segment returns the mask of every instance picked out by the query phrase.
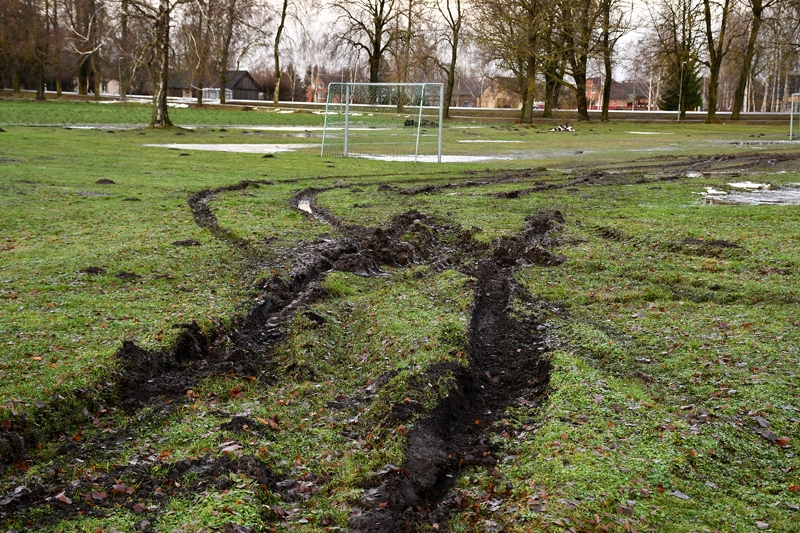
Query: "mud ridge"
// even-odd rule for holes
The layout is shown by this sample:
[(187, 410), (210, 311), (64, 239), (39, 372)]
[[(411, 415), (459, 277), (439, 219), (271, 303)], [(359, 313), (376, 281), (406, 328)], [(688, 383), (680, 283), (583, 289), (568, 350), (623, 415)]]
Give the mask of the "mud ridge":
[(362, 510), (351, 517), (350, 527), (360, 533), (384, 533), (422, 529), (444, 520), (451, 510), (461, 505), (460, 497), (451, 490), (461, 469), (472, 465), (491, 466), (497, 463), (496, 450), (490, 439), (493, 425), (501, 418), (506, 408), (525, 396), (531, 397), (534, 402), (543, 395), (548, 383), (550, 366), (544, 354), (548, 349), (534, 317), (514, 314), (511, 309), (513, 299), (521, 290), (512, 279), (517, 266), (530, 263), (556, 264), (564, 260), (540, 248), (551, 241), (551, 234), (564, 219), (559, 212), (529, 218), (526, 230), (519, 237), (498, 241), (490, 258), (479, 261), (473, 273), (477, 279), (468, 343), (469, 367), (452, 365), (455, 382), (448, 396), (409, 432), (405, 463), (399, 467), (388, 465), (377, 474), (359, 502)]
[(271, 185), (275, 183), (268, 180), (245, 180), (238, 183), (228, 186), (211, 189), (204, 189), (192, 195), (187, 201), (192, 211), (196, 223), (199, 227), (209, 229), (214, 236), (231, 245), (244, 248), (248, 247), (248, 242), (237, 236), (231, 231), (221, 227), (216, 216), (207, 204), (219, 193), (243, 190), (249, 187), (257, 187), (261, 185)]

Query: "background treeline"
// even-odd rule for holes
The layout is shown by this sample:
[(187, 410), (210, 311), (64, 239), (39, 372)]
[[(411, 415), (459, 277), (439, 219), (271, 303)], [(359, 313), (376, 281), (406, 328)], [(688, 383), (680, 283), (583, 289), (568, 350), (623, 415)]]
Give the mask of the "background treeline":
[(265, 100), (306, 100), (310, 85), (332, 81), (443, 81), (446, 85), (446, 104), (461, 105), (463, 94), (477, 98), (494, 82), (519, 96), (522, 121), (528, 121), (538, 104), (549, 117), (558, 106), (576, 108), (582, 118), (588, 118), (587, 80), (600, 80), (603, 116), (607, 118), (614, 75), (626, 77), (647, 96), (650, 108), (682, 111), (702, 107), (714, 122), (716, 109), (732, 111), (735, 119), (744, 111), (782, 111), (788, 109), (790, 93), (799, 91), (800, 0), (329, 0), (324, 2), (309, 0), (0, 0), (0, 84), (14, 90), (37, 90), (37, 98), (44, 98), (44, 91), (154, 95), (154, 125), (168, 124), (166, 97), (182, 87), (202, 104), (203, 88), (224, 86), (238, 70), (248, 69)]

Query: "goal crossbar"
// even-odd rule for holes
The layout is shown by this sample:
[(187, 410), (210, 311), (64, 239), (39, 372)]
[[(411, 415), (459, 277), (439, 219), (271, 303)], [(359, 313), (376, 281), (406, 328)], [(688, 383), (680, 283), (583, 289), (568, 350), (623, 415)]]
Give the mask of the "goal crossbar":
[(333, 82), (328, 85), (321, 152), (322, 156), (362, 157), (386, 160), (441, 161), (444, 88), (442, 83), (365, 83)]

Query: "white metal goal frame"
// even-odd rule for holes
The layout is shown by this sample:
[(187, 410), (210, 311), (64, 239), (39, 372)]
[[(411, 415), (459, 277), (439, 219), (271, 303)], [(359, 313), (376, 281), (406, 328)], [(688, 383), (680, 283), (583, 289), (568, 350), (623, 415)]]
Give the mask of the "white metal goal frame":
[[(442, 162), (442, 138), (444, 87), (443, 83), (377, 83), (333, 82), (328, 85), (321, 152), (322, 156), (362, 157), (393, 160), (433, 161)], [(435, 128), (434, 134), (428, 131)]]
[(796, 133), (796, 128), (794, 126), (796, 116), (800, 118), (800, 93), (792, 93), (790, 101), (790, 124), (789, 139), (790, 141), (794, 140), (795, 136), (800, 134)]

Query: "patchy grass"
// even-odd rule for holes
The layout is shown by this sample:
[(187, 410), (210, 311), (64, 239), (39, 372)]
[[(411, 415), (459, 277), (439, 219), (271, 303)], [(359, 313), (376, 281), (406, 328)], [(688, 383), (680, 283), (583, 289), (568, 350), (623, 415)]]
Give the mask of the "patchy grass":
[[(41, 126), (93, 126), (97, 125), (125, 127), (138, 126), (147, 126), (151, 119), (151, 105), (136, 102), (122, 103), (61, 101), (51, 100), (45, 103), (20, 99), (0, 99), (0, 125)], [(193, 109), (181, 108), (170, 108), (169, 115), (174, 124), (181, 126), (191, 126), (195, 125), (214, 126), (233, 124), (243, 126), (273, 125), (290, 126), (321, 126), (323, 121), (320, 115), (301, 111), (285, 112), (277, 112), (271, 108), (248, 108), (244, 111), (240, 110), (219, 109), (214, 106)]]
[[(289, 202), (299, 191), (318, 187), (317, 203), (349, 224), (383, 226), (396, 214), (415, 209), (443, 223), (480, 228), (473, 237), (485, 243), (519, 233), (528, 215), (557, 208), (566, 216), (553, 251), (567, 256), (564, 265), (523, 267), (516, 279), (533, 297), (533, 308), (553, 350), (549, 392), (539, 408), (522, 401), (508, 410), (492, 436), (499, 461), (494, 468), (467, 467), (455, 483), (464, 503), (441, 526), (453, 531), (757, 531), (794, 531), (800, 497), (800, 474), (796, 468), (800, 412), (798, 380), (798, 208), (709, 206), (696, 202), (703, 186), (723, 187), (733, 176), (778, 184), (800, 181), (796, 162), (753, 158), (752, 153), (793, 154), (797, 148), (780, 144), (759, 149), (729, 143), (761, 134), (778, 140), (782, 129), (751, 126), (589, 124), (574, 136), (537, 133), (546, 127), (448, 128), (448, 143), (462, 138), (524, 140), (504, 148), (462, 142), (453, 153), (539, 152), (540, 159), (445, 166), (319, 158), (313, 149), (265, 159), (258, 155), (175, 151), (143, 147), (144, 142), (287, 142), (280, 134), (245, 135), (240, 131), (117, 131), (8, 127), (0, 147), (2, 229), (0, 291), (1, 367), (7, 378), (0, 386), (1, 421), (38, 416), (77, 389), (106, 390), (107, 412), (83, 412), (79, 397), (56, 433), (3, 474), (2, 493), (21, 485), (69, 490), (71, 480), (87, 480), (69, 498), (92, 503), (81, 516), (37, 508), (0, 519), (6, 528), (45, 527), (55, 531), (218, 530), (231, 521), (267, 530), (302, 531), (345, 527), (377, 470), (404, 462), (407, 431), (452, 390), (452, 374), (428, 374), (438, 362), (463, 364), (473, 289), (470, 276), (443, 267), (415, 266), (372, 279), (333, 271), (322, 282), (325, 296), (295, 315), (282, 345), (264, 356), (265, 375), (210, 375), (184, 394), (127, 414), (115, 408), (112, 394), (121, 340), (157, 351), (174, 343), (178, 324), (196, 320), (206, 331), (227, 326), (261, 297), (256, 280), (286, 275), (308, 242), (342, 236), (340, 231), (299, 213)], [(36, 122), (61, 106), (87, 123), (135, 124), (142, 109), (91, 104), (2, 102), (3, 123)], [(240, 470), (170, 475), (183, 461), (240, 460), (256, 456), (296, 497), (280, 500), (277, 489)], [(208, 205), (239, 246), (197, 227), (186, 199), (197, 191), (233, 185), (245, 179), (273, 182), (216, 194)], [(189, 124), (218, 124), (256, 116), (279, 122), (294, 115), (178, 110)], [(685, 177), (698, 161), (684, 158), (704, 154), (736, 157), (702, 167), (703, 177)], [(391, 414), (396, 404), (412, 405), (413, 417), (398, 424)], [(594, 182), (574, 182), (595, 169), (606, 173)], [(645, 129), (671, 135), (649, 136), (628, 133)], [(172, 243), (190, 238), (201, 246), (177, 246)], [(121, 482), (136, 490), (112, 492)], [(513, 302), (521, 313), (531, 302)]]

